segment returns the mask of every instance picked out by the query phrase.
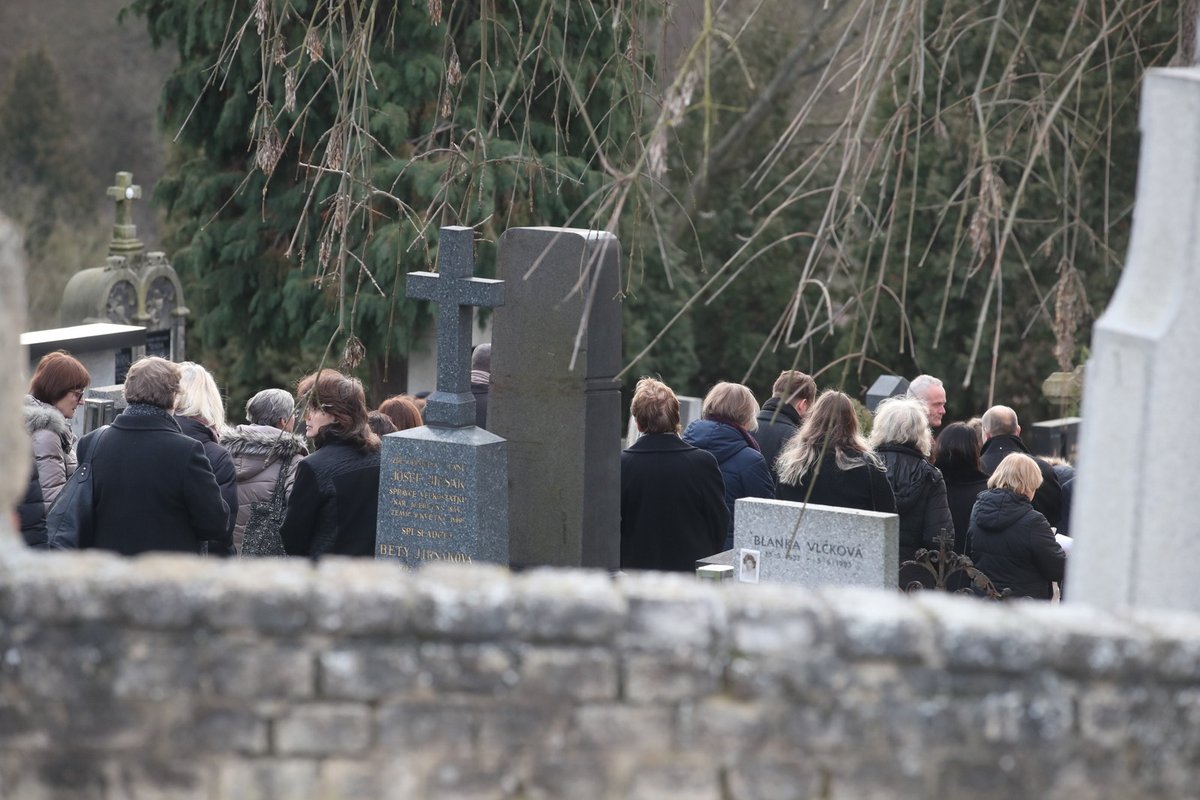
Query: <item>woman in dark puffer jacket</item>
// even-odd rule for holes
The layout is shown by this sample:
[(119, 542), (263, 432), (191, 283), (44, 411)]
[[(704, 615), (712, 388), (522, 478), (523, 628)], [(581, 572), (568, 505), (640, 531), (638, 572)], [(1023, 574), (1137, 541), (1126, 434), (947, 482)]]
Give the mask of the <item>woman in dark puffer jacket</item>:
[(1012, 453), (1003, 459), (988, 480), (989, 489), (980, 495), (972, 512), (968, 535), (968, 549), (975, 566), (988, 576), (999, 590), (1010, 589), (1012, 597), (1025, 597), (1048, 600), (1052, 597), (1052, 583), (1063, 581), (1066, 557), (1045, 517), (1031, 506), (1031, 499), (1042, 481), (1041, 469), (1033, 459), (1023, 453)]
[[(947, 499), (946, 485), (939, 470), (927, 461), (933, 445), (924, 404), (913, 398), (894, 398), (881, 402), (877, 409), (870, 440), (871, 445), (884, 464), (894, 493), (899, 517), (899, 555), (901, 564), (912, 559), (919, 548), (936, 548), (935, 538), (942, 532), (953, 535), (954, 526)], [(921, 568), (900, 566), (900, 587), (907, 588), (913, 581), (921, 581), (927, 588), (932, 587), (932, 576)]]
[(944, 427), (937, 439), (935, 465), (941, 472), (947, 488), (948, 503), (954, 525), (954, 551), (966, 555), (965, 544), (970, 515), (979, 494), (987, 489), (988, 475), (981, 470), (979, 438), (973, 429), (965, 423), (954, 423)]
[(711, 389), (703, 401), (702, 418), (689, 424), (681, 437), (687, 444), (709, 452), (716, 458), (725, 485), (725, 500), (728, 512), (728, 528), (724, 548), (729, 549), (733, 547), (735, 501), (740, 498), (775, 498), (774, 480), (752, 433), (757, 427), (758, 404), (749, 388), (741, 384), (720, 382)]

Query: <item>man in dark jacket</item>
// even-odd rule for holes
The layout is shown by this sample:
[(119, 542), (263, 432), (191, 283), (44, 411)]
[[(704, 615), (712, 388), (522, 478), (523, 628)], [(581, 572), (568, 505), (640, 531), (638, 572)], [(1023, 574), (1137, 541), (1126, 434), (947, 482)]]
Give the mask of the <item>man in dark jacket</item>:
[(778, 475), (775, 462), (785, 446), (798, 430), (808, 409), (816, 397), (816, 383), (811, 377), (800, 371), (788, 370), (782, 372), (773, 386), (772, 397), (765, 402), (757, 416), (758, 426), (755, 436), (760, 446), (762, 454), (774, 480), (778, 485)]
[(80, 547), (93, 547), (130, 555), (151, 551), (199, 552), (206, 541), (214, 552), (227, 552), (232, 546), (227, 507), (201, 443), (183, 435), (171, 414), (180, 382), (179, 366), (158, 357), (140, 359), (129, 369), (124, 387), (128, 406), (111, 425), (86, 435), (78, 445), (81, 464), (94, 446), (98, 449), (92, 456), (94, 517), (94, 534), (81, 540)]
[[(1015, 410), (1007, 406), (997, 405), (989, 409), (983, 416), (982, 421), (985, 441), (981, 452), (981, 462), (986, 472), (991, 474), (1006, 456), (1014, 452), (1032, 455), (1020, 438), (1021, 430)], [(1062, 495), (1060, 482), (1052, 466), (1040, 458), (1033, 456), (1033, 460), (1038, 466), (1043, 479), (1032, 500), (1032, 507), (1044, 515), (1051, 526), (1057, 527), (1060, 523), (1062, 508)]]
[(697, 560), (719, 552), (726, 535), (728, 520), (723, 479), (714, 456), (682, 441), (677, 434), (679, 423), (679, 402), (673, 391), (658, 380), (643, 378), (638, 382), (630, 409), (642, 436), (621, 454), (621, 568), (630, 570), (643, 569), (692, 571)]

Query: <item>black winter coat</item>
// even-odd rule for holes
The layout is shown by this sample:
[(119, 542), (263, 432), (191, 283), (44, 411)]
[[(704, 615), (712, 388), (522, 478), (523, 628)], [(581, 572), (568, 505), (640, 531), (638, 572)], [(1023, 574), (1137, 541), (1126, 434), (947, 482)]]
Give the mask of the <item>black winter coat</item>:
[(966, 538), (972, 509), (979, 494), (987, 490), (988, 475), (981, 471), (973, 469), (963, 471), (942, 469), (943, 478), (946, 486), (948, 503), (954, 526), (954, 551), (960, 554), (966, 555)]
[(763, 457), (774, 480), (778, 483), (778, 472), (775, 463), (784, 446), (796, 434), (802, 421), (801, 417), (792, 404), (784, 402), (782, 398), (772, 397), (764, 403), (757, 417), (758, 427), (754, 435), (760, 446)]
[(697, 560), (719, 552), (725, 539), (728, 523), (724, 481), (713, 454), (687, 444), (674, 434), (646, 434), (623, 452), (621, 458), (621, 568), (630, 570), (643, 569), (693, 571)]
[(1048, 522), (1042, 514), (1034, 509), (1029, 500), (1007, 488), (989, 489), (980, 495), (972, 512), (968, 537), (969, 554), (977, 568), (990, 578), (998, 589), (1011, 589), (1014, 597), (1051, 599), (1051, 581), (1063, 581), (1066, 555), (1056, 540)]
[(1062, 504), (1062, 495), (1060, 482), (1052, 466), (1040, 458), (1033, 456), (1017, 435), (999, 435), (991, 438), (984, 442), (981, 455), (981, 461), (989, 476), (1009, 453), (1018, 452), (1030, 455), (1038, 465), (1043, 478), (1043, 483), (1036, 491), (1032, 502), (1033, 508), (1043, 514), (1051, 526), (1056, 526), (1061, 522)]
[[(129, 556), (152, 551), (199, 552), (206, 541), (213, 552), (227, 552), (232, 545), (228, 524), (230, 510), (223, 499), (202, 444), (182, 434), (176, 421), (168, 414), (136, 414), (126, 410), (109, 426), (92, 461), (95, 514), (95, 535), (91, 541), (81, 541), (79, 546), (110, 550)], [(78, 448), (80, 463), (86, 459), (99, 431), (94, 431), (81, 439)]]
[[(888, 480), (894, 492), (899, 520), (899, 554), (901, 563), (912, 559), (918, 549), (936, 547), (935, 538), (941, 530), (953, 533), (953, 519), (949, 510), (945, 483), (939, 470), (931, 464), (917, 448), (908, 445), (890, 444), (878, 447), (875, 451), (885, 464)], [(901, 587), (906, 587), (911, 580), (926, 580), (928, 574), (923, 570), (901, 567)]]
[[(228, 527), (231, 538), (234, 531), (238, 511), (237, 476), (236, 468), (229, 450), (219, 443), (216, 432), (197, 418), (175, 415), (175, 419), (183, 434), (201, 443), (203, 447), (221, 491), (222, 497), (231, 510)], [(227, 553), (213, 553), (220, 555), (234, 555), (237, 550), (232, 550)]]
[[(810, 502), (816, 504), (846, 508), (891, 513), (896, 513), (896, 501), (885, 472), (869, 462), (844, 471), (838, 468), (835, 454), (827, 451), (820, 464), (820, 470), (811, 470), (801, 477), (798, 485), (780, 483), (777, 488), (777, 499), (798, 502)], [(816, 476), (811, 495), (807, 495), (814, 471)]]
[(320, 449), (295, 464), (296, 475), (280, 534), (288, 554), (315, 557), (325, 554), (355, 556), (370, 556), (374, 554), (380, 474), (379, 450), (370, 451), (336, 438), (323, 440), (319, 434), (314, 443)]
[(43, 548), (47, 541), (47, 534), (45, 522), (46, 511), (40, 484), (37, 463), (35, 458), (25, 496), (17, 508), (21, 532), (25, 542), (32, 547)]

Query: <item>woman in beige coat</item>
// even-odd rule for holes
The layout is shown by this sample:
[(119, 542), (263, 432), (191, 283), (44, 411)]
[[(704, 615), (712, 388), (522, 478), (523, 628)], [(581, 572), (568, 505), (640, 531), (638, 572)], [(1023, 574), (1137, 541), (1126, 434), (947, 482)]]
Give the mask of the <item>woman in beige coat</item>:
[(41, 359), (31, 380), (29, 392), (25, 399), (24, 418), (26, 428), (30, 435), (45, 507), (49, 508), (76, 467), (75, 437), (69, 424), (82, 400), (84, 391), (90, 382), (90, 375), (79, 361), (64, 351), (57, 351), (48, 354)]

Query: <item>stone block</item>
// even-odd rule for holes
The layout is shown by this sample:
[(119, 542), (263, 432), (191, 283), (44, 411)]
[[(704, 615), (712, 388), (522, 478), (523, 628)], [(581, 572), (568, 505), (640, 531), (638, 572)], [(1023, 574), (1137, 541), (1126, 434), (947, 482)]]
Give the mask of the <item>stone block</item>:
[(718, 691), (725, 664), (724, 659), (719, 657), (674, 659), (660, 653), (631, 653), (624, 658), (622, 667), (623, 675), (624, 698), (627, 702), (661, 704), (704, 697)]
[(576, 708), (572, 715), (567, 735), (568, 746), (574, 750), (601, 749), (644, 751), (647, 753), (667, 752), (671, 749), (674, 738), (674, 723), (672, 710), (666, 707), (632, 706), (609, 704), (595, 704)]
[[(724, 800), (718, 770), (710, 761), (661, 766), (641, 767), (634, 770), (627, 795), (630, 800), (675, 800), (681, 796), (698, 800)], [(680, 758), (671, 759), (678, 762)]]
[(1017, 600), (1004, 603), (964, 602), (965, 598), (953, 597), (941, 592), (920, 592), (912, 597), (923, 612), (929, 614), (934, 623), (939, 646), (937, 651), (948, 669), (979, 669), (998, 672), (1020, 673), (1046, 665), (1046, 656), (1037, 637), (1019, 615), (1012, 613), (1012, 605), (1038, 602)]
[(506, 568), (479, 566), (428, 567), (412, 578), (415, 596), (414, 628), (418, 634), (430, 638), (472, 641), (505, 638), (515, 629), (515, 593)]
[(498, 696), (508, 693), (521, 679), (516, 655), (511, 648), (493, 644), (462, 644), (456, 645), (426, 642), (420, 646), (420, 662), (424, 680), (427, 675), (431, 689), (440, 692), (463, 692)]
[(198, 686), (202, 693), (253, 700), (286, 699), (303, 699), (315, 696), (315, 657), (298, 641), (257, 642), (223, 639), (214, 642), (201, 656), (203, 665)]
[(318, 656), (320, 671), (320, 695), (334, 699), (373, 700), (418, 691), (422, 685), (417, 645), (395, 645), (371, 641), (356, 643), (349, 643), (320, 652)]
[(515, 576), (516, 606), (514, 611), (522, 637), (535, 642), (609, 643), (626, 619), (627, 603), (612, 579), (595, 571), (588, 572), (551, 569), (534, 569)]
[[(915, 661), (934, 661), (934, 627), (916, 604), (894, 590), (873, 590), (849, 588), (824, 589), (819, 593), (832, 618), (827, 630), (836, 636), (838, 650), (846, 659), (885, 659)], [(966, 598), (957, 598), (962, 602), (979, 602)]]
[(322, 798), (358, 798), (374, 800), (409, 800), (422, 797), (416, 765), (402, 753), (389, 753), (385, 760), (376, 759), (366, 760), (333, 758), (321, 761), (319, 772), (320, 790)]
[(474, 752), (478, 726), (473, 706), (451, 704), (443, 700), (430, 701), (410, 701), (381, 704), (376, 712), (378, 731), (378, 747), (385, 752), (433, 754), (450, 757), (469, 756)]
[(168, 738), (172, 748), (180, 752), (192, 754), (224, 754), (263, 755), (268, 751), (269, 741), (267, 720), (252, 709), (242, 705), (197, 704), (187, 717), (186, 723), (173, 728), (169, 731)]
[(406, 572), (396, 564), (388, 562), (373, 562), (352, 558), (322, 558), (317, 565), (314, 606), (315, 622), (321, 631), (346, 636), (365, 634), (385, 634), (404, 635), (412, 632), (416, 603), (415, 587)]
[(372, 717), (370, 708), (365, 705), (349, 703), (311, 703), (289, 707), (274, 723), (274, 739), (276, 752), (285, 756), (302, 755), (315, 756), (360, 754), (370, 746), (372, 738)]
[(624, 626), (616, 639), (621, 651), (711, 652), (725, 638), (727, 625), (725, 604), (715, 589), (697, 583), (693, 577), (646, 572), (623, 575), (616, 585), (626, 602), (628, 610)]
[(319, 765), (317, 761), (296, 759), (223, 759), (217, 765), (217, 796), (224, 800), (323, 800), (319, 778)]
[(619, 684), (617, 658), (613, 651), (605, 648), (542, 647), (525, 649), (521, 659), (520, 678), (517, 690), (524, 696), (559, 698), (569, 701), (617, 700)]

